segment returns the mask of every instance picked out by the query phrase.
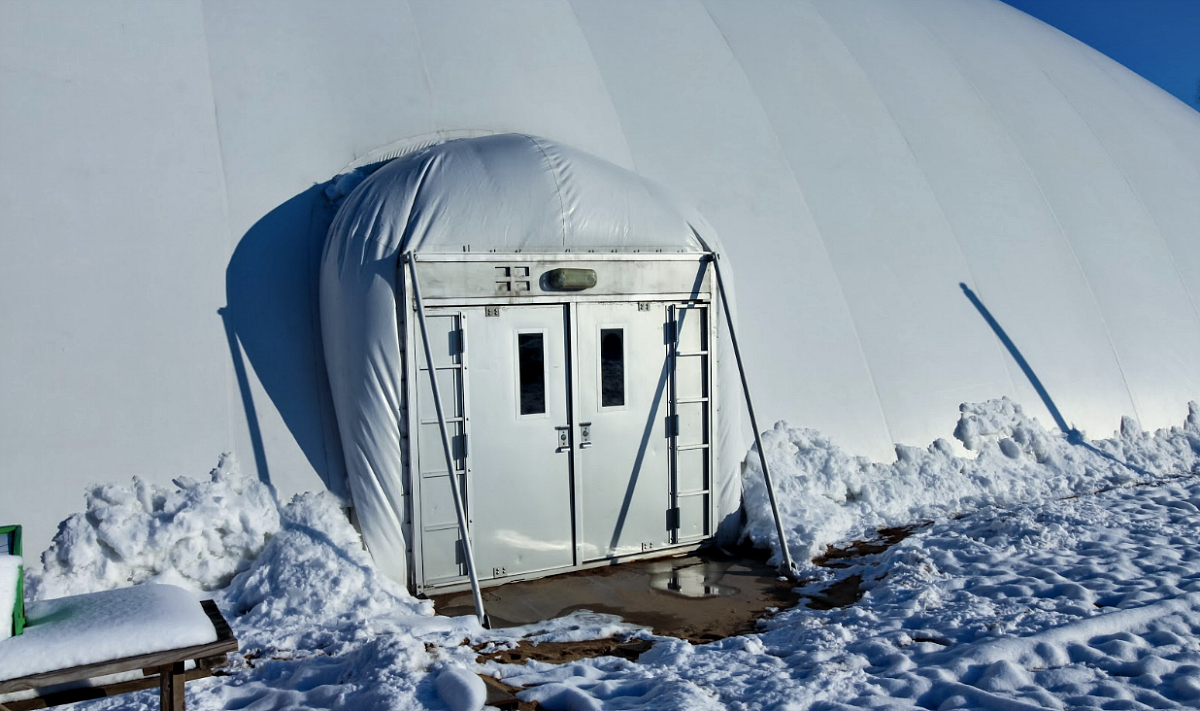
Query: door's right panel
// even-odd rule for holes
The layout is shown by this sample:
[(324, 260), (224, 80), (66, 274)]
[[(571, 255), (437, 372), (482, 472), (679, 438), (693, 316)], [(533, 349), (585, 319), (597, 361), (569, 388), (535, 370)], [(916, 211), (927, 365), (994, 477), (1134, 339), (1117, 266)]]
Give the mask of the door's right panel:
[(577, 305), (578, 422), (575, 429), (581, 498), (579, 541), (584, 561), (634, 554), (671, 545), (668, 515), (670, 504), (670, 456), (667, 425), (670, 382), (667, 339), (668, 305), (654, 302), (582, 303)]

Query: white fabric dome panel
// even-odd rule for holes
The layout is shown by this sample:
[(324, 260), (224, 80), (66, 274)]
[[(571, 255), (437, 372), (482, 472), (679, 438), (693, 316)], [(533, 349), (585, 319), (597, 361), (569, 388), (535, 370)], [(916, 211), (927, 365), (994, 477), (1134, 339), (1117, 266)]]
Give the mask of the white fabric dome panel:
[(1200, 114), (1091, 49), (995, 0), (814, 0), (633, 2), (365, 0), (112, 2), (0, 3), (0, 191), (0, 468), (20, 479), (21, 512), (0, 502), (0, 518), (26, 519), (31, 551), (43, 546), (88, 483), (142, 475), (159, 482), (203, 470), (228, 448), (284, 493), (336, 484), (340, 458), (316, 333), (313, 249), (332, 215), (320, 191), (344, 166), (385, 145), (470, 133), (528, 132), (586, 151), (666, 185), (699, 209), (722, 237), (735, 269), (745, 345), (764, 425), (776, 419), (821, 429), (853, 452), (888, 458), (895, 443), (922, 445), (948, 433), (960, 402), (1012, 394), (1040, 417), (1049, 417), (1025, 377), (957, 285), (967, 283), (1007, 330), (1069, 422), (1103, 436), (1131, 413), (1147, 428), (1178, 424), (1190, 399), (1200, 399)]

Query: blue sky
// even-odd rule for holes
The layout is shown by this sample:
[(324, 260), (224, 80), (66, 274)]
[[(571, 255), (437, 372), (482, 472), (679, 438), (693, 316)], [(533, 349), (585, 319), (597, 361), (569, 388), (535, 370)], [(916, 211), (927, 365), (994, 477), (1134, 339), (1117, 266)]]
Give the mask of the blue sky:
[(1004, 0), (1009, 4), (1051, 25), (1099, 50), (1163, 88), (1194, 108), (1200, 111), (1200, 0)]

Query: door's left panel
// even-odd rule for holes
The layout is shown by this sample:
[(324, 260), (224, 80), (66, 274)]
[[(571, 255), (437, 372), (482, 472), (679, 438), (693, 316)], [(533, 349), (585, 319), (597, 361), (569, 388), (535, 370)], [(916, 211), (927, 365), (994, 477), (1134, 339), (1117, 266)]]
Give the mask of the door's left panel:
[(468, 469), (466, 446), (468, 424), (465, 404), (467, 400), (465, 376), (466, 357), (465, 342), (466, 315), (458, 311), (430, 310), (426, 319), (437, 381), (451, 445), (453, 477), (447, 469), (430, 379), (429, 367), (418, 330), (413, 348), (417, 365), (414, 387), (417, 396), (415, 478), (420, 536), (417, 578), (420, 587), (452, 584), (466, 579), (467, 571), (451, 486), (458, 485), (465, 505), (469, 500), (466, 473)]
[(563, 305), (522, 305), (467, 309), (470, 328), (467, 348), (471, 358), (467, 401), (471, 428), (469, 479), (474, 503), (472, 537), (480, 578), (503, 581), (574, 565), (574, 554), (569, 396), (569, 357), (566, 340), (567, 314)]

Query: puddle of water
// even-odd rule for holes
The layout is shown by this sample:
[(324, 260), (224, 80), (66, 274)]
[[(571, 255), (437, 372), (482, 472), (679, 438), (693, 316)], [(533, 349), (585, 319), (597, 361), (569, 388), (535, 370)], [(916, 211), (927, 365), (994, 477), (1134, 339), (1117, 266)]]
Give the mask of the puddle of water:
[(664, 565), (666, 570), (655, 570), (652, 566), (649, 584), (652, 589), (689, 598), (697, 599), (719, 597), (731, 597), (739, 594), (742, 590), (735, 586), (723, 584), (723, 580), (732, 564), (726, 562), (706, 561), (698, 563), (691, 559), (687, 564)]

